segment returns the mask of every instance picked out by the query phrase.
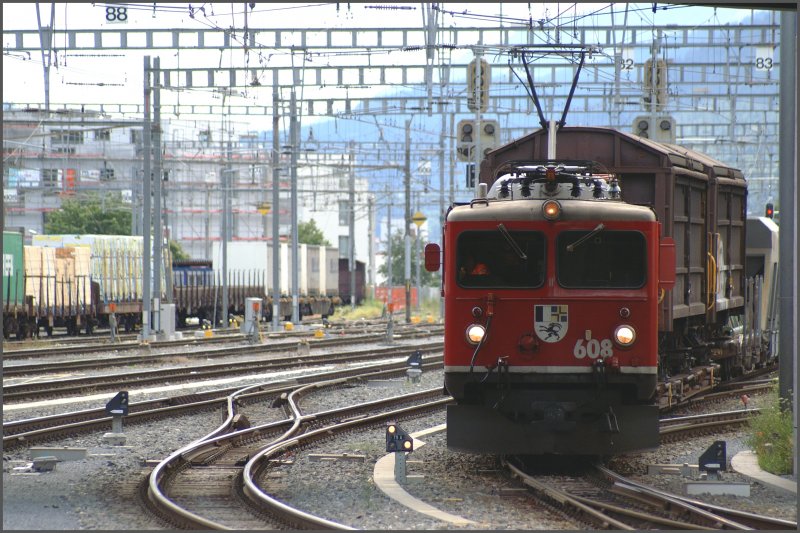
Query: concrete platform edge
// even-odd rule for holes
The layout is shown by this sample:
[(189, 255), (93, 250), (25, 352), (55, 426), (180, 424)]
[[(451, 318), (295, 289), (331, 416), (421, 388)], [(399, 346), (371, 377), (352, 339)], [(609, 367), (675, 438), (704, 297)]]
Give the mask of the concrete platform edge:
[(761, 484), (789, 495), (797, 496), (797, 482), (766, 472), (759, 467), (757, 455), (752, 451), (747, 450), (737, 453), (731, 460), (731, 467), (737, 472)]

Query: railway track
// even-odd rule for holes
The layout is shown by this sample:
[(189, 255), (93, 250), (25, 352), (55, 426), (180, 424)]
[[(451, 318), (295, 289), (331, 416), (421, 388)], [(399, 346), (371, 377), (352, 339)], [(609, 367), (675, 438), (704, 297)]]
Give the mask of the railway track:
[(428, 413), (443, 408), (451, 399), (441, 397), (441, 389), (437, 388), (410, 394), (312, 414), (303, 414), (299, 401), (306, 393), (323, 391), (326, 387), (338, 386), (341, 382), (330, 381), (310, 384), (296, 389), (285, 398), (284, 408), (289, 416), (284, 420), (232, 431), (232, 424), (236, 417), (235, 400), (239, 393), (230, 396), (228, 418), (217, 431), (178, 450), (156, 466), (150, 474), (145, 498), (148, 506), (172, 527), (195, 529), (353, 529), (284, 503), (270, 495), (268, 487), (274, 471), (291, 461), (293, 451), (344, 432), (372, 426), (401, 418)]
[[(90, 334), (69, 335), (64, 328), (54, 328), (53, 334), (31, 339), (19, 339), (13, 338), (5, 339), (5, 343), (10, 346), (22, 346), (34, 344), (38, 346), (49, 344), (75, 344), (106, 343), (110, 342), (110, 329), (104, 328), (94, 328)], [(303, 318), (302, 325), (308, 328), (324, 328), (335, 331), (345, 328), (377, 326), (383, 324), (385, 328), (386, 319), (375, 319), (352, 321), (346, 321), (342, 319), (328, 319), (323, 324), (320, 315), (314, 315)], [(116, 336), (118, 342), (135, 341), (141, 333), (127, 333), (120, 330)], [(214, 329), (216, 335), (239, 334), (239, 329), (235, 327), (219, 327)], [(176, 331), (190, 334), (198, 330), (198, 326), (188, 326), (184, 328), (178, 327)], [(307, 332), (297, 331), (291, 332), (287, 331), (288, 334), (307, 334)], [(402, 321), (398, 317), (397, 324)]]
[(541, 466), (532, 467), (519, 458), (504, 459), (504, 465), (545, 504), (571, 517), (583, 525), (596, 529), (637, 530), (652, 529), (709, 530), (729, 529), (736, 530), (761, 529), (778, 530), (797, 529), (796, 522), (787, 521), (707, 504), (667, 493), (630, 480), (601, 465), (585, 463), (574, 466), (569, 474), (544, 472)]
[[(135, 350), (140, 350), (145, 346), (150, 349), (167, 348), (185, 346), (198, 346), (239, 341), (243, 342), (248, 341), (248, 337), (238, 332), (233, 332), (202, 339), (188, 338), (166, 341), (158, 341), (144, 344), (133, 339), (129, 341), (113, 343), (107, 340), (68, 346), (55, 346), (8, 350), (3, 350), (3, 362), (10, 361), (64, 356), (68, 355), (93, 353), (113, 351), (117, 352)], [(325, 329), (329, 336), (338, 332), (343, 335), (346, 330), (350, 336), (364, 335), (379, 338), (385, 335), (386, 325), (368, 323), (360, 326), (347, 328), (335, 326)], [(276, 332), (263, 334), (263, 339), (310, 339), (314, 337), (316, 330)], [(432, 332), (443, 331), (443, 326), (427, 325), (423, 328), (418, 325), (397, 324), (395, 328), (395, 334), (404, 335), (410, 332), (428, 331)]]
[(171, 384), (213, 378), (239, 376), (250, 374), (260, 374), (326, 365), (365, 361), (377, 358), (385, 358), (407, 356), (416, 351), (427, 353), (441, 351), (443, 342), (415, 345), (392, 346), (384, 348), (373, 348), (354, 352), (350, 351), (337, 354), (300, 356), (296, 355), (274, 359), (255, 359), (246, 361), (228, 362), (133, 372), (129, 371), (123, 373), (4, 385), (3, 390), (4, 402), (8, 404), (17, 401), (68, 396), (112, 390), (124, 390), (128, 388), (160, 384), (167, 382)]
[(688, 416), (667, 418), (661, 418), (659, 430), (662, 443), (692, 436), (702, 435), (717, 432), (729, 428), (735, 428), (747, 424), (752, 417), (760, 411), (760, 409), (739, 410)]
[[(98, 408), (3, 423), (3, 448), (8, 450), (61, 438), (111, 428), (112, 419), (103, 408)], [(301, 375), (288, 379), (252, 387), (250, 391), (238, 396), (238, 401), (244, 404), (258, 401), (270, 403), (299, 385), (325, 380), (342, 379), (358, 379), (362, 380), (383, 379), (403, 375), (408, 367), (404, 361), (391, 363), (384, 362), (358, 368), (345, 368), (309, 375)], [(129, 413), (124, 420), (125, 425), (144, 423), (149, 421), (225, 407), (227, 397), (243, 387), (237, 386), (186, 395), (129, 403)], [(423, 358), (423, 369), (429, 371), (442, 368), (443, 362), (441, 355)]]
[[(19, 376), (68, 373), (77, 370), (96, 370), (115, 367), (167, 362), (177, 356), (193, 359), (210, 359), (231, 356), (280, 352), (298, 352), (302, 343), (309, 348), (319, 348), (375, 342), (383, 338), (382, 334), (363, 334), (365, 335), (336, 336), (285, 341), (271, 344), (248, 344), (226, 348), (200, 349), (181, 354), (167, 353), (124, 356), (116, 355), (92, 359), (82, 359), (52, 362), (22, 363), (3, 366), (3, 378)], [(425, 337), (435, 334), (427, 330), (403, 331), (403, 338), (410, 339)]]

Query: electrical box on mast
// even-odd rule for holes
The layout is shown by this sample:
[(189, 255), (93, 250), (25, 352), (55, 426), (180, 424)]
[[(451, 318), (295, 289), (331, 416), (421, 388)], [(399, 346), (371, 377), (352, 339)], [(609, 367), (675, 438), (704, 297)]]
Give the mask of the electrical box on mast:
[[(475, 102), (476, 87), (477, 82), (479, 94), (479, 105), (482, 112), (487, 110), (488, 103), (490, 79), (491, 79), (489, 63), (485, 60), (476, 58), (471, 61), (468, 66), (467, 79), (467, 101), (468, 109), (472, 111), (477, 111), (477, 106)], [(478, 79), (477, 66), (480, 60), (480, 79)]]
[(632, 125), (632, 132), (636, 135), (659, 142), (676, 143), (676, 123), (673, 117), (666, 115), (662, 115), (656, 116), (654, 124), (651, 115), (642, 115), (635, 118)]

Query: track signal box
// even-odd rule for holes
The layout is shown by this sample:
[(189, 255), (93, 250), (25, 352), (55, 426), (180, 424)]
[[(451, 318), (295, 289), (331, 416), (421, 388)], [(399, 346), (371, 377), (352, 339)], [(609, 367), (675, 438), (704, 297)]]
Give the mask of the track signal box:
[(395, 423), (391, 423), (387, 425), (386, 432), (386, 452), (409, 452), (413, 451), (413, 438), (408, 433)]

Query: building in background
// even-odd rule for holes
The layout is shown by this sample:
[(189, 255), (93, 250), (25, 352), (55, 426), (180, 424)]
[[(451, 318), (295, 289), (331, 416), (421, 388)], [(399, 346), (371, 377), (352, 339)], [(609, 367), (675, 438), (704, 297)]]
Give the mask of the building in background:
[[(134, 213), (133, 234), (141, 233), (143, 154), (141, 121), (119, 120), (97, 112), (64, 111), (47, 114), (36, 108), (19, 108), (5, 103), (3, 115), (3, 149), (4, 225), (26, 228), (31, 234), (43, 232), (48, 213), (59, 208), (65, 199), (97, 194), (102, 199), (115, 195), (130, 205)], [(162, 121), (162, 189), (165, 238), (177, 241), (193, 258), (212, 259), (212, 243), (221, 240), (222, 186), (221, 179), (226, 168), (231, 168), (231, 241), (271, 241), (275, 209), (272, 205), (272, 140), (253, 132), (226, 131), (212, 124), (199, 121)], [(332, 246), (343, 248), (342, 256), (346, 257), (350, 234), (350, 183), (352, 179), (355, 210), (354, 227), (356, 260), (369, 262), (367, 180), (356, 177), (357, 165), (354, 153), (334, 154), (303, 150), (298, 157), (298, 221), (314, 220)], [(289, 153), (280, 153), (278, 162), (280, 185), (279, 223), (282, 240), (291, 234)]]

